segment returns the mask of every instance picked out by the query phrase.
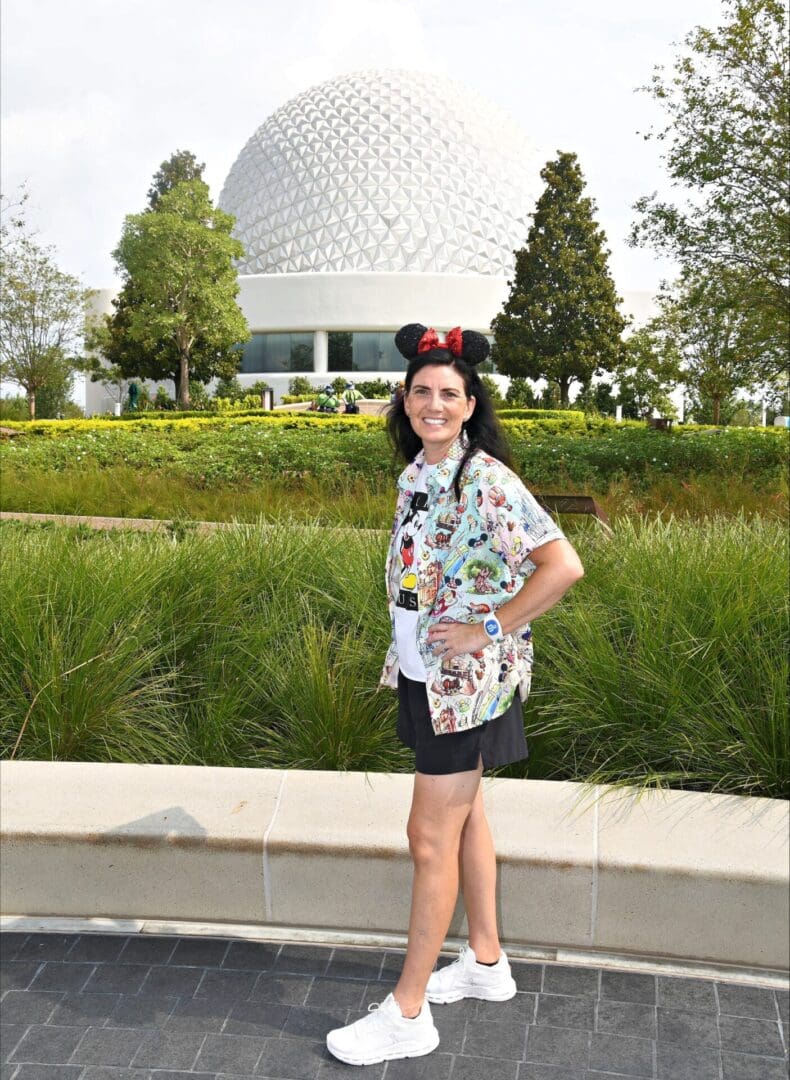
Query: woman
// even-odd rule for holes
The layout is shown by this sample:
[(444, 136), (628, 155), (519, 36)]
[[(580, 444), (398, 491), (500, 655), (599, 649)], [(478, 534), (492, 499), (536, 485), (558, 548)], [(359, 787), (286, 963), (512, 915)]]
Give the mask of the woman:
[[(414, 870), (407, 953), (396, 989), (370, 1015), (327, 1034), (327, 1047), (338, 1058), (354, 1065), (428, 1054), (440, 1043), (428, 1003), (455, 1002), (465, 997), (504, 1002), (517, 993), (507, 958), (500, 948), (496, 918), (496, 861), (479, 785), (483, 770), (527, 757), (521, 706), (528, 695), (532, 663), (531, 620), (551, 608), (584, 572), (578, 557), (560, 530), (508, 466), (509, 457), (491, 402), (473, 366), (488, 356), (489, 346), (483, 335), (454, 328), (441, 343), (435, 331), (412, 323), (399, 330), (394, 342), (408, 362), (404, 394), (389, 410), (388, 427), (393, 443), (408, 463), (398, 482), (399, 494), (386, 571), (393, 635), (381, 683), (398, 688), (398, 736), (415, 751), (415, 782), (407, 831)], [(460, 876), (470, 940), (455, 962), (433, 973), (456, 903)]]

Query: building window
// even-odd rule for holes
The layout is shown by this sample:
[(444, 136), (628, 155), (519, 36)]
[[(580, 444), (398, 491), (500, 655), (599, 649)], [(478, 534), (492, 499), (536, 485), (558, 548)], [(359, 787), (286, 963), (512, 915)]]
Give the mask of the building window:
[(243, 356), (240, 373), (312, 372), (314, 366), (313, 359), (313, 333), (257, 333), (243, 347)]
[[(492, 360), (489, 353), (489, 357), (482, 363), (476, 366), (477, 374), (497, 374), (497, 369), (496, 365)], [(484, 335), (487, 339), (491, 348), (493, 349), (495, 339), (493, 335)]]
[(328, 370), (336, 372), (347, 372), (352, 370), (353, 344), (354, 335), (350, 332), (328, 332)]
[(330, 371), (388, 372), (405, 370), (406, 362), (396, 348), (394, 342), (394, 331), (382, 332), (330, 332), (328, 336), (328, 366)]

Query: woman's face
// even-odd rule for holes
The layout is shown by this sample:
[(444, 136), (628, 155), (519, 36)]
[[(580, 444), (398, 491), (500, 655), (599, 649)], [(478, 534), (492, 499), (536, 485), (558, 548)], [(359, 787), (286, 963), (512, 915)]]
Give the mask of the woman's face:
[(415, 434), (422, 440), (427, 464), (435, 464), (442, 459), (460, 433), (463, 423), (472, 416), (477, 399), (466, 396), (463, 378), (451, 365), (439, 364), (427, 364), (414, 377), (409, 390), (404, 396), (404, 408)]

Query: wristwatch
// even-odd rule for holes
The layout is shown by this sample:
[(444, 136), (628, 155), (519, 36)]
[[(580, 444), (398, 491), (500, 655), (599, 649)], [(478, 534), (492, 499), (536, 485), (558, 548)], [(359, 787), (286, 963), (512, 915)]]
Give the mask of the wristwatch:
[(488, 615), (483, 622), (483, 627), (485, 632), (492, 642), (501, 641), (505, 636), (498, 618), (494, 615)]

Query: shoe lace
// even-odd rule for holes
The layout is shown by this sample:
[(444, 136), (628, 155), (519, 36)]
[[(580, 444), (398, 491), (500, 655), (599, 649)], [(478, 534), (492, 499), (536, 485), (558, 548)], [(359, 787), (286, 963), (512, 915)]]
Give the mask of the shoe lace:
[(460, 947), (458, 956), (451, 966), (463, 966), (465, 959), (466, 954), (469, 952), (469, 946), (465, 945), (461, 945)]
[(370, 1004), (369, 1005), (367, 1011), (369, 1015), (368, 1026), (372, 1025), (377, 1028), (381, 1026), (385, 1021), (385, 1015), (379, 1012), (384, 1002), (379, 1003), (375, 1002)]

